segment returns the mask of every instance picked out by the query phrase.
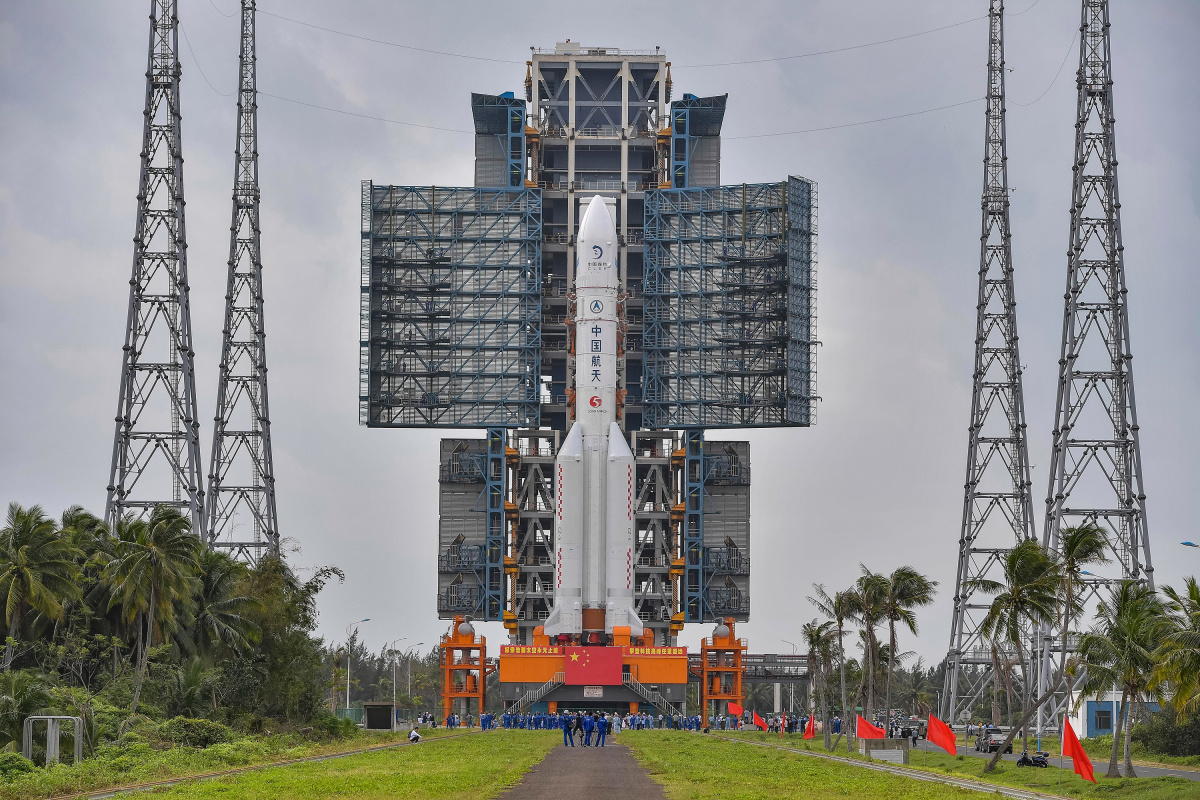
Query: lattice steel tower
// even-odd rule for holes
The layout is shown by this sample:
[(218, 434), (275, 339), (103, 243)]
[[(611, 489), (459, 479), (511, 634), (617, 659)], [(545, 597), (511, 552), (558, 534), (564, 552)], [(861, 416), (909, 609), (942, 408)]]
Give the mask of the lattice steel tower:
[[(1084, 601), (1117, 579), (1141, 580), (1153, 585), (1135, 402), (1117, 176), (1112, 85), (1108, 0), (1082, 0), (1080, 63), (1077, 75), (1077, 115), (1064, 321), (1043, 544), (1057, 552), (1061, 529), (1095, 523), (1107, 533), (1110, 551), (1120, 569), (1119, 577), (1089, 577)], [(1073, 640), (1059, 631), (1042, 631), (1039, 693), (1063, 678), (1055, 671), (1063, 646), (1072, 651)], [(1062, 694), (1039, 712), (1038, 727), (1059, 717)]]
[(1031, 490), (1013, 278), (1006, 149), (1003, 14), (1003, 0), (992, 0), (989, 12), (989, 48), (981, 244), (972, 403), (955, 604), (944, 693), (944, 719), (955, 719), (961, 711), (970, 709), (987, 687), (996, 658), (1009, 659), (1010, 653), (994, 652), (993, 645), (984, 639), (979, 628), (989, 603), (975, 601), (970, 583), (978, 579), (1002, 580), (1001, 563), (1006, 552), (1018, 541), (1035, 538), (1030, 494)]
[(211, 546), (231, 549), (236, 554), (254, 562), (264, 549), (276, 554), (279, 546), (268, 399), (260, 239), (255, 48), (255, 0), (241, 0), (240, 68), (233, 204), (223, 338), (211, 461), (208, 533)]
[(1084, 0), (1082, 7), (1080, 64), (1077, 76), (1077, 116), (1064, 322), (1044, 537), (1046, 545), (1057, 549), (1059, 528), (1094, 523), (1108, 531), (1111, 548), (1125, 578), (1154, 582), (1148, 541), (1130, 343), (1115, 145), (1108, 0)]
[(159, 504), (179, 507), (190, 517), (195, 532), (203, 537), (205, 527), (204, 497), (195, 388), (186, 252), (180, 104), (180, 67), (178, 57), (178, 21), (176, 0), (152, 0), (141, 165), (129, 306), (113, 452), (105, 515), (111, 526), (127, 513), (143, 516)]

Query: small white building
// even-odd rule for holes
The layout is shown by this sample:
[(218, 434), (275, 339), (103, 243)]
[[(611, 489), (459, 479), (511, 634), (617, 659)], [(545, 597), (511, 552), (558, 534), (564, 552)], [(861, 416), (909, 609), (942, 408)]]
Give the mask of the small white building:
[[(1121, 704), (1121, 693), (1109, 691), (1085, 699), (1071, 717), (1072, 726), (1079, 738), (1093, 738), (1113, 734), (1115, 722), (1120, 712)], [(1155, 712), (1161, 710), (1157, 703), (1147, 703), (1143, 705), (1147, 711)], [(1135, 714), (1141, 709), (1138, 705), (1131, 709), (1131, 714)]]

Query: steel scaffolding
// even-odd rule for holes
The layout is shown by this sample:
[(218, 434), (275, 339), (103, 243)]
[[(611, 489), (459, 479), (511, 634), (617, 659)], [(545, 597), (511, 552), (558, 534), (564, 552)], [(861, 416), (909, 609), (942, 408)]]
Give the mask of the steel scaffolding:
[(1014, 656), (1009, 645), (986, 640), (979, 628), (990, 604), (976, 599), (975, 581), (1003, 579), (1002, 566), (1006, 553), (1020, 541), (1034, 538), (1021, 364), (1019, 356), (1010, 231), (1010, 201), (1007, 177), (1003, 24), (1003, 1), (992, 0), (989, 12), (989, 46), (981, 241), (972, 401), (958, 567), (942, 715), (946, 720), (965, 721), (993, 678), (993, 663), (998, 659), (1009, 662)]
[(815, 184), (794, 176), (785, 183), (735, 185), (709, 188), (656, 190), (646, 193), (646, 243), (644, 419), (647, 428), (699, 428), (810, 425), (815, 413)]
[[(255, 29), (255, 0), (242, 0), (238, 105), (233, 203), (223, 337), (209, 478), (208, 533), (210, 546), (228, 549), (237, 556), (253, 562), (263, 553), (278, 554), (279, 547), (267, 383), (260, 230), (257, 132)], [(250, 536), (239, 536), (238, 527), (249, 523)]]
[(190, 519), (194, 533), (203, 538), (206, 524), (195, 385), (186, 250), (180, 106), (180, 67), (178, 57), (178, 21), (176, 0), (152, 0), (137, 216), (127, 323), (105, 519), (114, 530), (125, 515), (146, 516), (158, 505), (175, 506)]
[[(1105, 531), (1120, 574), (1116, 579), (1100, 578), (1089, 581), (1086, 601), (1117, 580), (1138, 580), (1154, 585), (1147, 525), (1135, 399), (1117, 174), (1108, 1), (1082, 0), (1080, 63), (1077, 75), (1077, 115), (1064, 321), (1043, 541), (1049, 550), (1058, 551), (1061, 529), (1093, 524)], [(1072, 638), (1060, 631), (1042, 631), (1039, 691), (1044, 692), (1061, 680), (1053, 654), (1072, 647)], [(1057, 725), (1063, 694), (1039, 710), (1038, 726)]]
[(518, 427), (539, 425), (541, 274), (541, 203), (539, 190), (377, 186), (365, 181), (362, 188), (362, 275), (360, 377), (360, 422), (371, 427)]

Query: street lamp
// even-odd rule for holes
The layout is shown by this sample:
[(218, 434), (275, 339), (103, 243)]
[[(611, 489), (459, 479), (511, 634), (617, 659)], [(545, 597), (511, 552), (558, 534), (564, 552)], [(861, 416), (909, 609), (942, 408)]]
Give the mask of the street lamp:
[[(789, 713), (794, 714), (794, 708), (795, 706), (794, 699), (795, 676), (793, 675), (789, 685), (790, 700), (789, 701)], [(797, 645), (789, 640), (781, 640), (785, 643), (790, 645), (793, 649), (793, 656), (797, 655)]]
[(393, 668), (393, 715), (395, 715), (396, 707), (396, 668), (395, 647), (399, 642), (407, 639), (407, 637), (400, 637), (390, 642), (387, 649), (392, 652)]
[(370, 618), (363, 618), (348, 625), (346, 629), (347, 651), (346, 706), (347, 711), (350, 707), (350, 675), (352, 655), (350, 646), (351, 630), (354, 626), (364, 622), (370, 621)]
[(411, 698), (412, 651), (417, 647), (424, 645), (424, 642), (418, 642), (410, 648), (406, 656), (408, 663), (407, 695)]

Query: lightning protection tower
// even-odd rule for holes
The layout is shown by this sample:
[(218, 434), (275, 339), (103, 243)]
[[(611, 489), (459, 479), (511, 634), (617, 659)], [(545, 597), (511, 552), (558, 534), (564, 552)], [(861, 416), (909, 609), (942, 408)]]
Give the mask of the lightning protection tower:
[(194, 532), (203, 537), (205, 521), (204, 499), (195, 388), (184, 216), (183, 160), (181, 146), (180, 85), (177, 0), (152, 0), (142, 149), (130, 295), (110, 477), (105, 516), (111, 526), (129, 512), (142, 517), (161, 504), (180, 508), (191, 520)]
[[(1103, 587), (1121, 579), (1144, 581), (1153, 585), (1135, 401), (1117, 175), (1111, 65), (1109, 8), (1107, 0), (1083, 0), (1079, 68), (1077, 74), (1077, 114), (1065, 306), (1044, 538), (1045, 546), (1057, 552), (1061, 529), (1091, 524), (1104, 530), (1119, 576), (1087, 578), (1083, 599), (1084, 603)], [(1044, 693), (1061, 668), (1063, 650), (1073, 650), (1073, 637), (1056, 631), (1043, 633), (1039, 691)], [(1051, 703), (1047, 718), (1039, 708), (1039, 730), (1047, 719), (1053, 723), (1060, 715), (1059, 702)]]
[(980, 600), (972, 587), (977, 580), (1000, 580), (1003, 557), (1017, 542), (1034, 538), (1021, 366), (1019, 355), (1012, 261), (1006, 147), (1003, 18), (1003, 0), (992, 0), (989, 11), (989, 46), (981, 241), (972, 403), (963, 512), (953, 618), (944, 696), (943, 718), (953, 720), (969, 712), (990, 684), (996, 663), (1013, 659), (1008, 647), (987, 641), (980, 628), (989, 604)]
[(222, 349), (211, 460), (208, 533), (211, 546), (225, 548), (252, 562), (264, 552), (277, 553), (279, 545), (268, 400), (260, 240), (255, 47), (255, 0), (242, 0), (238, 106), (232, 217)]

